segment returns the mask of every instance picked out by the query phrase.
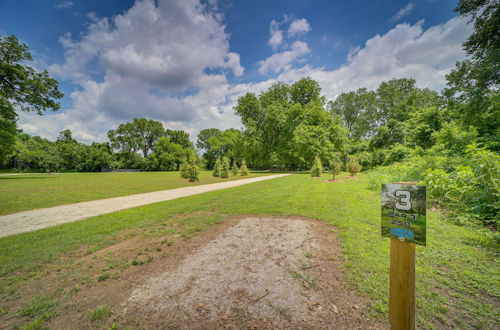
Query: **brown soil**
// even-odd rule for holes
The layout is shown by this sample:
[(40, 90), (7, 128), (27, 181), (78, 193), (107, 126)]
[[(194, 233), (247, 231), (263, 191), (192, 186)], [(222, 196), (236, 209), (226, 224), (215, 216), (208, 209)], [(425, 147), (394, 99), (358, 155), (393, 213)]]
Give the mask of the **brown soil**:
[[(353, 329), (388, 328), (385, 324), (366, 316), (365, 309), (369, 303), (367, 299), (356, 295), (343, 280), (342, 256), (332, 226), (322, 222), (299, 218), (246, 217), (228, 219), (188, 239), (180, 239), (171, 246), (162, 248), (151, 261), (143, 265), (108, 271), (113, 275), (109, 280), (98, 282), (94, 279), (101, 270), (93, 274), (91, 282), (72, 283), (70, 275), (65, 281), (57, 271), (53, 271), (37, 280), (32, 280), (26, 290), (31, 292), (56, 290), (62, 285), (66, 287), (62, 295), (66, 298), (57, 315), (48, 324), (51, 329), (84, 329), (105, 328), (115, 323), (123, 327), (146, 329), (170, 328), (193, 329), (228, 328), (320, 328)], [(105, 264), (103, 260), (119, 255), (126, 259), (136, 257), (136, 251), (157, 244), (160, 238), (140, 239), (138, 235), (89, 255), (80, 257), (72, 266), (76, 272), (82, 273), (89, 263), (94, 262), (93, 270)], [(98, 306), (110, 306), (112, 316), (101, 321), (90, 322), (88, 312)], [(10, 320), (5, 325), (11, 328), (15, 320)], [(71, 287), (79, 287), (78, 292), (72, 292)], [(147, 252), (143, 259), (154, 252)], [(95, 264), (98, 259), (102, 264)]]
[(326, 182), (339, 183), (344, 183), (346, 182), (342, 180), (338, 180), (328, 179), (330, 180), (326, 180)]

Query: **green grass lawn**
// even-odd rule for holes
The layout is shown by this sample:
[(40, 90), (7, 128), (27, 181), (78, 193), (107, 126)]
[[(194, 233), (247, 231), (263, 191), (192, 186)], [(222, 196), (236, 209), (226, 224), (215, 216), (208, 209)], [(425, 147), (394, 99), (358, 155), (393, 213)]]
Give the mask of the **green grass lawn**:
[(200, 176), (200, 182), (192, 183), (179, 178), (179, 172), (144, 172), (118, 173), (61, 173), (56, 175), (40, 174), (27, 174), (0, 176), (0, 215), (39, 208), (55, 206), (65, 204), (155, 191), (178, 188), (186, 186), (214, 183), (264, 175), (270, 173), (250, 173), (249, 177), (231, 176), (227, 179), (214, 178), (211, 171), (201, 171)]
[[(145, 206), (95, 217), (82, 221), (0, 239), (0, 286), (6, 289), (15, 282), (35, 275), (51, 263), (59, 262), (81, 246), (96, 250), (117, 242), (120, 232), (134, 228), (148, 228), (179, 214), (191, 214), (198, 211), (212, 212), (206, 223), (238, 214), (283, 215), (299, 215), (328, 222), (339, 229), (339, 236), (344, 255), (347, 280), (354, 290), (372, 298), (373, 304), (370, 312), (377, 317), (387, 317), (388, 307), (389, 239), (380, 236), (380, 192), (369, 190), (365, 176), (342, 183), (326, 183), (326, 177), (312, 178), (307, 175), (294, 175), (282, 178)], [(498, 246), (494, 244), (493, 235), (452, 224), (444, 220), (436, 212), (427, 212), (427, 247), (417, 246), (416, 284), (417, 298), (417, 325), (423, 328), (493, 328), (500, 324), (499, 300), (500, 295)], [(204, 221), (204, 216), (200, 216), (198, 221)]]

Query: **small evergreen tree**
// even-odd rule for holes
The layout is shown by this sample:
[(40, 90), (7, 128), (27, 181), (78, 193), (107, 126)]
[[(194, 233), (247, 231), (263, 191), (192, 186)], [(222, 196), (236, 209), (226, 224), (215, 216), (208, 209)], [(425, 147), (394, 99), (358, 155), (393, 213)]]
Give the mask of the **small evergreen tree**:
[(335, 180), (335, 175), (338, 175), (340, 172), (341, 167), (341, 163), (338, 158), (334, 158), (331, 162), (330, 164), (333, 177), (333, 180)]
[(213, 171), (213, 176), (216, 177), (220, 177), (221, 175), (221, 162), (220, 158), (217, 158), (217, 159), (214, 166)]
[(227, 178), (229, 177), (229, 173), (230, 167), (229, 161), (227, 157), (223, 157), (221, 163), (220, 177), (223, 178)]
[(187, 163), (186, 175), (188, 180), (191, 182), (199, 181), (199, 172), (200, 172), (199, 168), (196, 163), (192, 162), (194, 163), (188, 164)]
[(238, 173), (238, 167), (235, 160), (234, 162), (233, 160), (233, 164), (231, 168), (232, 175), (237, 175)]
[(361, 166), (357, 158), (357, 157), (352, 156), (354, 157), (349, 157), (349, 159), (346, 168), (347, 166), (347, 170), (350, 172), (351, 176), (355, 176), (358, 172), (360, 172), (362, 167)]
[(246, 165), (246, 161), (244, 160), (243, 159), (242, 164), (240, 168), (240, 175), (243, 176), (247, 176), (249, 175), (249, 171)]
[(184, 179), (187, 179), (188, 177), (188, 169), (190, 165), (187, 161), (183, 161), (181, 165), (180, 166), (180, 177)]
[(320, 177), (322, 173), (323, 169), (321, 161), (322, 160), (318, 157), (320, 156), (316, 156), (313, 163), (311, 170), (311, 177)]

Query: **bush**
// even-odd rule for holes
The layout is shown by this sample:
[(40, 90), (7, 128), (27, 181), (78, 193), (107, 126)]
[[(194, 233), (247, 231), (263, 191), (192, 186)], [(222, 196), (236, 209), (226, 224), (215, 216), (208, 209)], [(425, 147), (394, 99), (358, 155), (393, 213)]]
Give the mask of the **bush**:
[(180, 177), (184, 179), (188, 179), (188, 170), (189, 164), (185, 161), (184, 160), (180, 166)]
[(213, 176), (216, 177), (220, 177), (221, 175), (221, 162), (220, 158), (217, 158), (217, 159), (214, 166), (213, 171)]
[(338, 175), (340, 172), (341, 167), (341, 163), (339, 159), (333, 159), (330, 164), (331, 169), (333, 177), (333, 180), (335, 180), (335, 175)]
[(313, 162), (313, 164), (310, 173), (311, 173), (311, 177), (320, 177), (322, 173), (323, 169), (321, 161), (322, 160), (318, 157), (320, 156), (316, 156)]
[(237, 175), (238, 173), (238, 167), (235, 160), (234, 162), (233, 160), (233, 164), (231, 168), (232, 175)]
[(352, 175), (350, 176), (354, 176), (359, 172), (360, 172), (362, 167), (361, 166), (358, 161), (357, 157), (351, 156), (348, 161), (347, 166), (346, 165), (348, 172)]
[(243, 159), (242, 164), (240, 168), (240, 175), (243, 176), (247, 176), (249, 175), (249, 171), (246, 165), (246, 161), (244, 160)]
[(229, 177), (229, 173), (230, 167), (229, 161), (227, 157), (223, 157), (221, 162), (220, 177), (223, 178), (227, 178)]
[(186, 178), (191, 182), (199, 181), (199, 173), (200, 171), (198, 166), (194, 163), (190, 164), (188, 164), (186, 172)]

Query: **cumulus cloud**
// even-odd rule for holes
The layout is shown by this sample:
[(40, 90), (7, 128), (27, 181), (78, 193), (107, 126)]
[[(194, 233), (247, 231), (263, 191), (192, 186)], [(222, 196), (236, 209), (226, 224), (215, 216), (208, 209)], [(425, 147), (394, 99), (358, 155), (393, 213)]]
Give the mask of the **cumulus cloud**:
[[(61, 113), (49, 114), (42, 117), (29, 113), (20, 113), (20, 127), (28, 133), (51, 138), (57, 137), (59, 131), (70, 128), (77, 139), (84, 142), (105, 141), (107, 130), (135, 117), (145, 117), (162, 121), (165, 127), (186, 130), (194, 140), (200, 129), (211, 127), (226, 129), (232, 127), (240, 128), (241, 124), (233, 110), (238, 98), (248, 92), (260, 93), (276, 81), (293, 82), (307, 75), (319, 82), (327, 98), (332, 99), (341, 93), (363, 87), (374, 90), (381, 82), (396, 78), (411, 77), (417, 80), (418, 86), (439, 90), (445, 86), (445, 76), (464, 55), (461, 44), (471, 33), (471, 27), (462, 18), (453, 18), (443, 24), (424, 30), (422, 21), (414, 25), (400, 24), (383, 34), (374, 36), (358, 47), (352, 47), (343, 66), (333, 71), (307, 64), (297, 65), (310, 51), (306, 43), (299, 41), (293, 42), (286, 50), (277, 53), (259, 63), (259, 71), (277, 73), (277, 77), (258, 82), (231, 84), (226, 78), (226, 71), (243, 74), (239, 61), (239, 55), (229, 50), (228, 39), (220, 21), (197, 6), (187, 6), (188, 2), (178, 1), (177, 11), (190, 10), (183, 20), (189, 17), (197, 22), (177, 23), (193, 26), (193, 38), (206, 44), (200, 45), (204, 52), (216, 46), (224, 47), (218, 59), (203, 60), (205, 64), (194, 63), (191, 71), (177, 83), (174, 78), (178, 74), (175, 68), (169, 69), (170, 62), (183, 67), (197, 47), (191, 48), (191, 42), (180, 40), (180, 47), (186, 48), (186, 59), (177, 56), (178, 52), (165, 52), (166, 59), (157, 58), (164, 47), (174, 47), (161, 37), (150, 36), (146, 28), (151, 26), (150, 22), (165, 16), (161, 0), (157, 7), (151, 2), (145, 1), (137, 4), (119, 19), (128, 22), (119, 24), (113, 20), (98, 20), (92, 23), (87, 34), (79, 42), (65, 36), (67, 53), (66, 61), (57, 67), (62, 73), (69, 74), (82, 87), (72, 93), (73, 108)], [(131, 38), (127, 44), (118, 40), (121, 33), (115, 32), (121, 24), (135, 26), (127, 30)], [(134, 57), (128, 60), (110, 51), (119, 49), (130, 52)], [(103, 76), (94, 79), (96, 65), (104, 71)], [(202, 37), (210, 29), (215, 32), (215, 37), (206, 39)], [(197, 91), (186, 93), (183, 86), (195, 87)], [(153, 45), (145, 42), (144, 38), (152, 38), (153, 42), (166, 42)], [(146, 47), (153, 54), (142, 53), (138, 45)], [(78, 67), (78, 75), (68, 71), (71, 66)], [(201, 21), (210, 27), (197, 29)], [(140, 67), (153, 76), (147, 76), (141, 71)], [(173, 19), (180, 14), (173, 9)], [(105, 47), (103, 40), (108, 40), (110, 45)], [(173, 90), (182, 94), (171, 94)], [(169, 1), (170, 7), (175, 2)], [(135, 16), (128, 16), (132, 11)], [(154, 73), (155, 68), (161, 72)]]
[(300, 41), (296, 41), (291, 45), (290, 49), (279, 53), (274, 54), (264, 60), (259, 62), (259, 66), (258, 71), (262, 74), (266, 74), (270, 72), (278, 73), (284, 70), (289, 69), (294, 61), (310, 52), (308, 45), (304, 42)]
[[(88, 30), (76, 41), (70, 33), (61, 36), (60, 41), (65, 50), (65, 62), (50, 65), (49, 70), (58, 77), (70, 80), (81, 87), (70, 95), (74, 106), (63, 114), (44, 116), (58, 122), (41, 124), (46, 130), (52, 127), (49, 134), (53, 138), (61, 127), (75, 127), (75, 136), (89, 137), (102, 135), (102, 123), (107, 123), (106, 130), (119, 123), (137, 117), (146, 117), (162, 121), (170, 125), (186, 124), (199, 116), (200, 109), (195, 108), (181, 96), (226, 83), (226, 75), (242, 76), (244, 69), (240, 63), (240, 55), (229, 50), (229, 37), (222, 22), (222, 18), (209, 3), (204, 5), (197, 0), (187, 0), (161, 1), (146, 0), (138, 1), (125, 13), (109, 18), (100, 18), (93, 14), (89, 15)], [(33, 131), (30, 123), (26, 122), (25, 129)], [(81, 127), (76, 127), (73, 122), (85, 122)], [(25, 115), (27, 121), (34, 119)]]
[(279, 80), (292, 81), (304, 76), (309, 76), (319, 82), (327, 96), (332, 99), (342, 93), (362, 87), (374, 90), (381, 82), (396, 78), (402, 78), (407, 77), (416, 79), (418, 86), (437, 90), (441, 90), (446, 84), (445, 76), (454, 66), (457, 61), (464, 59), (465, 55), (460, 44), (470, 35), (472, 27), (463, 19), (456, 17), (443, 24), (432, 27), (424, 31), (422, 20), (414, 25), (400, 24), (383, 35), (377, 35), (368, 40), (363, 47), (350, 52), (349, 59), (344, 66), (332, 71), (325, 70), (307, 65), (298, 69), (291, 69), (284, 72), (278, 77)]
[(283, 41), (283, 33), (279, 28), (279, 23), (274, 20), (272, 20), (270, 24), (270, 37), (268, 41), (269, 45), (274, 49), (276, 49)]
[(289, 27), (288, 32), (288, 36), (290, 37), (299, 35), (311, 31), (311, 28), (309, 24), (305, 18), (301, 18), (303, 19), (297, 19), (292, 22)]
[(400, 10), (391, 18), (391, 22), (396, 22), (400, 20), (402, 18), (406, 16), (412, 12), (415, 7), (415, 4), (410, 2), (405, 7)]

